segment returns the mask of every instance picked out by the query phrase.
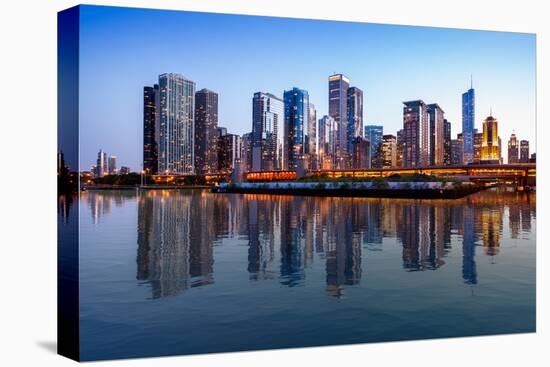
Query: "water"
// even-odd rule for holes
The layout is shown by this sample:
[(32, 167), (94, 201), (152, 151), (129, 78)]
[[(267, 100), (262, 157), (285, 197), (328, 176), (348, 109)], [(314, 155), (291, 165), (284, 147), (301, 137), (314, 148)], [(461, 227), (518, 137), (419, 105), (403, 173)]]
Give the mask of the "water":
[(138, 193), (126, 191), (84, 192), (80, 199), (80, 287), (81, 351), (83, 360), (278, 348), (526, 332), (535, 331), (535, 263), (536, 195), (494, 189), (456, 200), (421, 200), (301, 197), (264, 195), (214, 194), (204, 191), (153, 191)]

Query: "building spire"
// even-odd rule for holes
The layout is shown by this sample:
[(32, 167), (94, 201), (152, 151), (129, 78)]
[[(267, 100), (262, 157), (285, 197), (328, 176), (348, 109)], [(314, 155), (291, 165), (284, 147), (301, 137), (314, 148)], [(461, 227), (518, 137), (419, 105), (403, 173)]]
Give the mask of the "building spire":
[(473, 89), (473, 76), (471, 73), (471, 88), (469, 89)]

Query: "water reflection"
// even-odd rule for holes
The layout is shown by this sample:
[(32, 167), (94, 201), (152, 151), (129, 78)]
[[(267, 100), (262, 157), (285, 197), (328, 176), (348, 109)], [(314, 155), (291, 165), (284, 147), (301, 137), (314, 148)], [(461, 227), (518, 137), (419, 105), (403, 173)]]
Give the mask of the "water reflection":
[[(446, 265), (446, 258), (453, 246), (462, 246), (458, 250), (462, 255), (461, 276), (465, 284), (474, 285), (479, 282), (475, 256), (499, 256), (503, 237), (517, 238), (531, 232), (531, 221), (536, 218), (535, 195), (498, 189), (487, 191), (457, 200), (423, 200), (299, 197), (262, 195), (212, 194), (206, 191), (146, 191), (137, 195), (138, 218), (137, 243), (137, 279), (151, 286), (152, 298), (176, 295), (191, 287), (206, 286), (215, 282), (215, 265), (214, 246), (225, 246), (224, 239), (232, 239), (246, 245), (245, 255), (241, 258), (247, 265), (231, 271), (247, 273), (250, 281), (276, 280), (283, 287), (295, 287), (303, 285), (315, 262), (322, 261), (318, 266), (325, 271), (325, 291), (330, 296), (341, 297), (346, 289), (364, 281), (368, 252), (379, 252), (398, 244), (401, 255), (401, 269), (408, 272), (435, 271)], [(112, 204), (121, 205), (126, 199), (135, 198), (134, 193), (95, 193), (89, 192), (86, 199), (95, 224), (109, 212)]]

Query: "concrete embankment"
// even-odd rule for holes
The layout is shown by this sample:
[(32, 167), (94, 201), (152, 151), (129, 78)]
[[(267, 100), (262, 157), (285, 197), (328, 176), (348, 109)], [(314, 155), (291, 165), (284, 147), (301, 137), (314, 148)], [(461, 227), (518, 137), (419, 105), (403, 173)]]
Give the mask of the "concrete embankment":
[(223, 183), (213, 189), (214, 192), (223, 193), (244, 193), (286, 195), (325, 196), (358, 197), (416, 198), (423, 199), (451, 199), (463, 197), (479, 191), (486, 187), (469, 182), (456, 183), (430, 182), (287, 182), (247, 183)]

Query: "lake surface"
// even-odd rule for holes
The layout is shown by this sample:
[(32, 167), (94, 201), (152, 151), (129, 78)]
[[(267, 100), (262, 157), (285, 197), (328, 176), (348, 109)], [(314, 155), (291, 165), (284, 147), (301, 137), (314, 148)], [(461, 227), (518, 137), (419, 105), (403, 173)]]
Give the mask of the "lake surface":
[[(493, 188), (458, 200), (419, 200), (311, 197), (211, 193), (207, 191), (90, 191), (82, 193), (80, 199), (80, 283), (81, 357), (85, 360), (310, 346), (527, 332), (535, 331), (535, 271), (536, 195)], [(65, 208), (61, 213), (67, 221), (76, 215)]]

